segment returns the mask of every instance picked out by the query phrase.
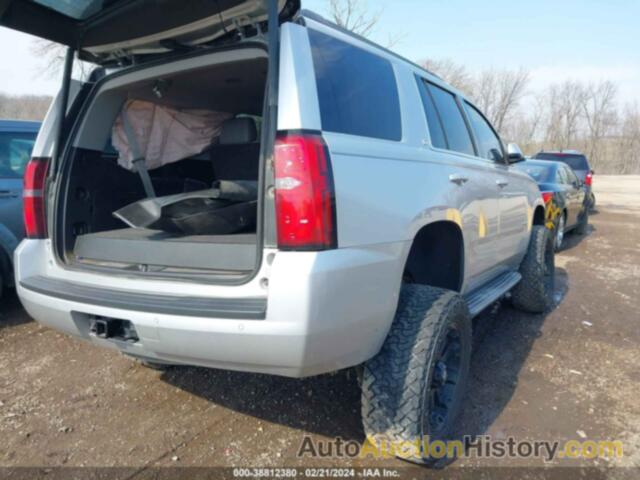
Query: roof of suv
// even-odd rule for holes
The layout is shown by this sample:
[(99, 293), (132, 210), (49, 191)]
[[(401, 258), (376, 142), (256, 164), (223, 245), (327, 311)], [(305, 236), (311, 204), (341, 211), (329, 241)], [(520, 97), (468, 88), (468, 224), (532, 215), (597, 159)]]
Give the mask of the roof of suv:
[(574, 150), (565, 150), (563, 151), (543, 151), (536, 154), (533, 158), (536, 160), (549, 161), (549, 160), (562, 162), (568, 165), (574, 170), (589, 170), (590, 168), (587, 157), (583, 154)]

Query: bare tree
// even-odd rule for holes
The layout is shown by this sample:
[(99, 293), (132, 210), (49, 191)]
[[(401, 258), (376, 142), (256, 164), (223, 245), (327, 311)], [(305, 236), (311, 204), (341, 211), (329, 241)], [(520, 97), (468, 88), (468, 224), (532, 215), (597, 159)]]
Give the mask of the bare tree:
[(479, 73), (475, 86), (471, 95), (479, 107), (489, 119), (497, 130), (502, 132), (509, 117), (514, 115), (520, 103), (525, 96), (530, 78), (527, 70), (521, 68), (515, 71), (507, 70), (485, 70)]
[(601, 150), (604, 146), (603, 139), (610, 133), (616, 122), (616, 103), (617, 87), (610, 81), (605, 80), (595, 84), (588, 85), (584, 94), (582, 107), (583, 107), (584, 116), (588, 130), (587, 152), (593, 163), (597, 165), (601, 160)]
[(367, 7), (366, 0), (329, 0), (329, 5), (330, 13), (335, 23), (340, 26), (353, 32), (366, 37), (370, 36), (381, 17), (382, 11), (369, 12)]
[[(51, 78), (60, 75), (63, 67), (67, 49), (68, 48), (64, 45), (42, 39), (36, 39), (32, 41), (30, 49), (34, 56), (43, 60), (43, 67), (40, 75)], [(74, 78), (86, 78), (95, 66), (95, 65), (80, 60), (76, 57), (74, 60), (74, 67), (73, 74)]]
[(546, 104), (535, 96), (525, 108), (519, 108), (513, 115), (511, 120), (504, 125), (501, 134), (505, 140), (517, 143), (524, 151), (531, 152), (537, 151), (540, 145), (539, 141), (543, 123), (544, 116), (546, 112)]
[(582, 125), (583, 106), (586, 95), (585, 85), (580, 82), (571, 79), (559, 84), (553, 84), (540, 94), (541, 100), (547, 103), (547, 118), (544, 139), (545, 147), (560, 149), (583, 148)]
[(66, 48), (65, 46), (57, 43), (42, 39), (34, 39), (30, 49), (32, 54), (36, 57), (43, 60), (44, 67), (42, 70), (42, 75), (51, 77), (56, 76), (60, 71), (64, 63)]
[(21, 95), (11, 96), (13, 95), (0, 94), (0, 118), (7, 118), (21, 120), (42, 120), (48, 109), (52, 99), (50, 96), (28, 95)]
[[(366, 0), (328, 0), (328, 6), (330, 15), (336, 24), (361, 36), (368, 38), (372, 36), (383, 14), (383, 9), (373, 10), (369, 9)], [(407, 34), (400, 32), (389, 32), (385, 46), (390, 49), (394, 47), (404, 39)]]
[(640, 106), (636, 103), (631, 105), (627, 105), (622, 112), (620, 126), (618, 134), (616, 138), (614, 151), (603, 160), (605, 171), (612, 171), (613, 173), (630, 174), (640, 174)]
[(441, 59), (435, 59), (428, 58), (419, 62), (421, 66), (441, 78), (446, 82), (470, 96), (473, 92), (474, 88), (474, 80), (471, 75), (465, 67), (447, 58)]

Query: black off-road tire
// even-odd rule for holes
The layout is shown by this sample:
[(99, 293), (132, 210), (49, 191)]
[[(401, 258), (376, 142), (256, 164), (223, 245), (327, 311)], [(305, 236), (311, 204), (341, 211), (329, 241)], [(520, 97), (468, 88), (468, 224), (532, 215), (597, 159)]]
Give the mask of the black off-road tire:
[(531, 313), (541, 313), (547, 310), (552, 304), (555, 278), (555, 254), (554, 250), (555, 244), (554, 237), (546, 226), (534, 225), (532, 231), (527, 253), (520, 267), (521, 281), (512, 289), (512, 303), (518, 309)]
[[(380, 352), (365, 364), (362, 385), (362, 414), (364, 429), (368, 439), (372, 439), (380, 445), (389, 445), (393, 442), (422, 442), (427, 435), (430, 441), (452, 439), (455, 435), (456, 418), (461, 408), (468, 375), (471, 352), (471, 320), (466, 303), (457, 292), (416, 284), (407, 284), (402, 287), (397, 312), (389, 334)], [(430, 397), (435, 391), (432, 387), (437, 355), (452, 327), (458, 332), (460, 341), (455, 350), (459, 358), (459, 368), (449, 375), (458, 379), (452, 389), (450, 414), (445, 425), (435, 433), (428, 422), (432, 417), (429, 411)], [(453, 459), (432, 459), (421, 448), (400, 456), (405, 460), (437, 467)]]
[(582, 213), (580, 214), (577, 226), (575, 228), (575, 232), (580, 235), (586, 235), (588, 227), (589, 209), (588, 207), (585, 207)]

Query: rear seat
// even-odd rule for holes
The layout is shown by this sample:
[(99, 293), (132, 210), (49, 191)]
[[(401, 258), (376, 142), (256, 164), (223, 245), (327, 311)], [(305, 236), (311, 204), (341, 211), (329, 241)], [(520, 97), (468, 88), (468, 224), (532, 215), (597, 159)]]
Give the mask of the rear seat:
[(258, 180), (260, 144), (257, 140), (257, 128), (253, 118), (242, 117), (228, 120), (223, 124), (218, 145), (209, 150), (213, 165), (215, 180)]

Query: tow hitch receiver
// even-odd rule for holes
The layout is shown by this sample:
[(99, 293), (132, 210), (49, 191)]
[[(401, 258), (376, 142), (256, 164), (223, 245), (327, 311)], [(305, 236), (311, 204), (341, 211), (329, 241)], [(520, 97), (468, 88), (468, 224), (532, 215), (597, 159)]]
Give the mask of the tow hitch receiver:
[(96, 317), (91, 318), (90, 327), (90, 334), (98, 338), (105, 339), (115, 339), (128, 342), (137, 342), (139, 338), (133, 324), (129, 321), (125, 320), (100, 317)]

